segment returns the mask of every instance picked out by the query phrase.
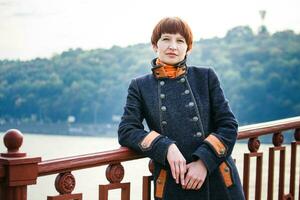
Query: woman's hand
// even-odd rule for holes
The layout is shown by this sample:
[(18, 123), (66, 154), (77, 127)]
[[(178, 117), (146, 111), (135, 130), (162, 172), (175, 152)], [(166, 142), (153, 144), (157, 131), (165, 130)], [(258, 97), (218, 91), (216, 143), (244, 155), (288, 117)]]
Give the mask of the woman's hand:
[(171, 168), (172, 175), (178, 185), (180, 179), (181, 184), (184, 185), (185, 185), (185, 181), (184, 179), (186, 171), (186, 161), (182, 154), (181, 153), (178, 148), (175, 144), (171, 144), (168, 149), (167, 158), (168, 161)]
[(182, 185), (183, 189), (191, 189), (196, 190), (200, 189), (205, 180), (205, 179), (207, 175), (207, 169), (203, 162), (199, 158), (199, 160), (192, 162), (187, 165), (187, 173), (185, 177), (185, 181), (186, 185)]

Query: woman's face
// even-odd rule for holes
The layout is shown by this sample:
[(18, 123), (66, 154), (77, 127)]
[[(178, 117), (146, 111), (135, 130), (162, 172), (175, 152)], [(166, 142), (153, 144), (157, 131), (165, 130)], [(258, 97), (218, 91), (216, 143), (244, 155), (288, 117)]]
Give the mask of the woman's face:
[(184, 37), (178, 33), (174, 34), (165, 33), (163, 34), (162, 34), (156, 45), (152, 45), (154, 50), (157, 54), (160, 61), (166, 64), (173, 65), (181, 61), (185, 58), (185, 56), (187, 53), (187, 44)]

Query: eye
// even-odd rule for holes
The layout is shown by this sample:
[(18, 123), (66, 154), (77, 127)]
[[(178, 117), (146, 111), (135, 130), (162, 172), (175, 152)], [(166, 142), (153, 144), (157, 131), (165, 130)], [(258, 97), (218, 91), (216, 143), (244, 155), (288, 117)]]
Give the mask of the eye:
[(168, 41), (170, 39), (168, 38), (164, 37), (166, 38), (162, 38), (162, 41)]
[(177, 42), (181, 43), (185, 43), (185, 40), (183, 39), (178, 39)]

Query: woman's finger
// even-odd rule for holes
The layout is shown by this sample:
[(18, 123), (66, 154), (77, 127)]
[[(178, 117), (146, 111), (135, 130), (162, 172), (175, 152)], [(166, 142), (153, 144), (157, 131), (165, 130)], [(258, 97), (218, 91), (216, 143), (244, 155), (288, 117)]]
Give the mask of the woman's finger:
[(177, 164), (179, 163), (175, 163), (175, 169), (176, 181), (177, 185), (179, 183), (180, 169), (179, 165)]
[(192, 179), (189, 179), (189, 180), (186, 186), (186, 189), (191, 189), (194, 182)]
[(190, 187), (192, 183), (191, 180), (191, 176), (189, 174), (189, 172), (188, 172), (185, 177), (185, 186), (182, 188), (186, 189), (190, 189), (188, 188)]
[(186, 165), (185, 161), (181, 161), (183, 162), (180, 162), (180, 177), (181, 183), (184, 187), (185, 183), (185, 177), (186, 169)]
[(203, 184), (203, 181), (200, 180), (197, 185), (196, 189), (199, 190)]
[(174, 179), (176, 179), (175, 165), (175, 162), (171, 162), (173, 163), (170, 163), (171, 172)]
[(194, 180), (192, 186), (191, 184), (191, 189), (195, 190), (197, 187), (199, 183), (199, 181), (195, 179)]

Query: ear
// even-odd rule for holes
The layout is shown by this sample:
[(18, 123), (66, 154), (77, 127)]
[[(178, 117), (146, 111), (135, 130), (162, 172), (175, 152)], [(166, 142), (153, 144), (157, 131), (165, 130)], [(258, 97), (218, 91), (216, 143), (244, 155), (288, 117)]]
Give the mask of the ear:
[(157, 49), (158, 49), (157, 45), (152, 45), (152, 48), (155, 53), (157, 53)]

